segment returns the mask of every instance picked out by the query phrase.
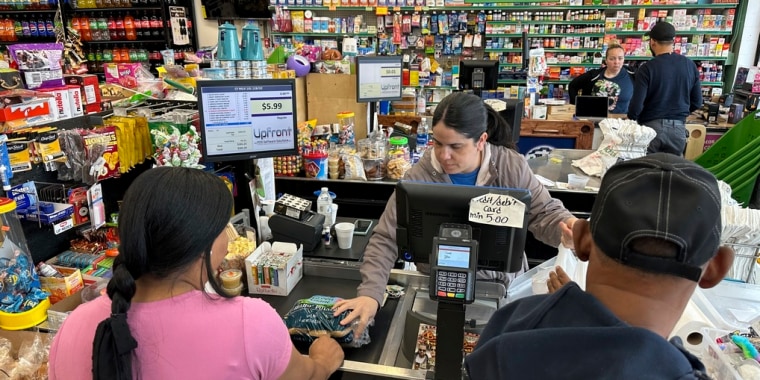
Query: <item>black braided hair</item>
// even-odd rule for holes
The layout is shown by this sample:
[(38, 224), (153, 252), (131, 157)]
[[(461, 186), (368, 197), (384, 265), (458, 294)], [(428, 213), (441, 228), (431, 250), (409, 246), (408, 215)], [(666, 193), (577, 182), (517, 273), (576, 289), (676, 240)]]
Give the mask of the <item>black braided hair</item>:
[(107, 287), (107, 293), (111, 300), (111, 316), (98, 324), (93, 345), (93, 380), (132, 380), (132, 356), (138, 344), (132, 335), (126, 318), (136, 291), (136, 280), (147, 274), (160, 278), (178, 277), (201, 257), (212, 288), (222, 297), (229, 297), (215, 280), (213, 269), (210, 264), (211, 247), (229, 221), (233, 204), (231, 193), (221, 179), (214, 175), (197, 169), (170, 167), (160, 167), (149, 170), (137, 177), (126, 192), (120, 213), (119, 222), (120, 247), (119, 254), (114, 263), (114, 274)]

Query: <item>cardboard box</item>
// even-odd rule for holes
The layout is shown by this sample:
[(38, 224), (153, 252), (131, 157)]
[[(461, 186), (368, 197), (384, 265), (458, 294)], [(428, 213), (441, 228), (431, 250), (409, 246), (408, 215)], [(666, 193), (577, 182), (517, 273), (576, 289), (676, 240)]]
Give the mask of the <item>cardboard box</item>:
[(12, 104), (0, 109), (0, 122), (12, 121), (13, 120), (28, 119), (37, 116), (46, 116), (51, 114), (51, 112), (48, 99), (34, 99), (18, 104)]
[(55, 107), (51, 113), (55, 115), (58, 119), (66, 119), (72, 117), (71, 101), (70, 94), (68, 88), (64, 87), (59, 88), (45, 89), (39, 91), (50, 93), (53, 97), (53, 103)]
[(65, 319), (70, 313), (72, 311), (82, 303), (82, 289), (66, 297), (53, 305), (48, 309), (47, 314), (48, 315), (47, 324), (48, 329), (53, 330), (58, 330)]
[[(284, 243), (276, 242), (272, 244), (264, 242), (249, 256), (245, 260), (248, 289), (250, 294), (260, 294), (286, 296), (290, 293), (303, 276), (303, 247), (290, 243)], [(261, 266), (259, 258), (270, 252), (283, 252), (291, 256), (281, 263), (271, 266)], [(254, 277), (254, 269), (256, 272), (256, 277)]]
[(64, 77), (66, 85), (75, 85), (81, 87), (82, 104), (83, 102), (86, 113), (96, 113), (101, 111), (101, 94), (97, 75), (87, 74), (81, 75), (65, 75)]
[(58, 266), (53, 266), (66, 277), (61, 278), (57, 277), (44, 277), (40, 276), (41, 289), (50, 293), (50, 300), (53, 305), (70, 295), (82, 289), (84, 284), (80, 269), (69, 268)]
[[(71, 112), (73, 117), (81, 116), (84, 115), (84, 108), (83, 104), (82, 87), (75, 85), (68, 85), (67, 90), (69, 94), (70, 106)], [(98, 112), (101, 110), (98, 108)]]

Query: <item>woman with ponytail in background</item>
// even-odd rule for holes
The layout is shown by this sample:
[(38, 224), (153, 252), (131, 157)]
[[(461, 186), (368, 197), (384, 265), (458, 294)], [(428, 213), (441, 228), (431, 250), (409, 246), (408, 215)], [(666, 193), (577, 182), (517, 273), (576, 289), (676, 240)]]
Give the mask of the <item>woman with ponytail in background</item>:
[[(120, 254), (115, 260), (113, 277), (107, 286), (107, 294), (80, 306), (67, 317), (52, 343), (49, 364), (49, 379), (85, 379), (106, 380), (158, 379), (326, 379), (341, 365), (343, 352), (337, 341), (327, 337), (318, 338), (311, 346), (309, 356), (302, 356), (293, 346), (283, 321), (273, 308), (260, 299), (227, 296), (213, 275), (227, 253), (228, 235), (225, 231), (233, 205), (232, 196), (222, 180), (212, 174), (189, 168), (160, 167), (148, 170), (135, 180), (125, 194), (119, 217)], [(216, 294), (204, 290), (207, 282)]]

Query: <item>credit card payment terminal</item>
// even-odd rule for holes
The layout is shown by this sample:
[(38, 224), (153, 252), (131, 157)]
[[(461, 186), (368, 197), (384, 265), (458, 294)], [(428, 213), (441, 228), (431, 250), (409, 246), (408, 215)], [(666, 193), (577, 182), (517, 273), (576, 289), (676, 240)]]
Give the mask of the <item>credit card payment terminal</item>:
[(445, 223), (440, 226), (439, 235), (433, 239), (433, 249), (430, 261), (431, 268), (429, 292), (431, 299), (445, 302), (470, 304), (474, 301), (474, 293), (477, 265), (477, 252), (478, 242), (472, 239), (472, 231), (470, 225)]

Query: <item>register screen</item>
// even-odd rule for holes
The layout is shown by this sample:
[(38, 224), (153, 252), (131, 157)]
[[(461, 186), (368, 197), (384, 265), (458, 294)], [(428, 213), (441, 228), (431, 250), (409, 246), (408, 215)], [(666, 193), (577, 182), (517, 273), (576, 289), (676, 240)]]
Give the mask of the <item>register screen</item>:
[(202, 127), (202, 138), (205, 158), (209, 161), (237, 160), (295, 154), (296, 144), (296, 129), (294, 109), (294, 86), (285, 82), (278, 84), (245, 85), (237, 84), (208, 86), (199, 81), (199, 101)]
[(438, 255), (437, 266), (443, 266), (461, 268), (465, 269), (469, 268), (470, 260), (470, 247), (464, 246), (442, 245), (438, 245)]

